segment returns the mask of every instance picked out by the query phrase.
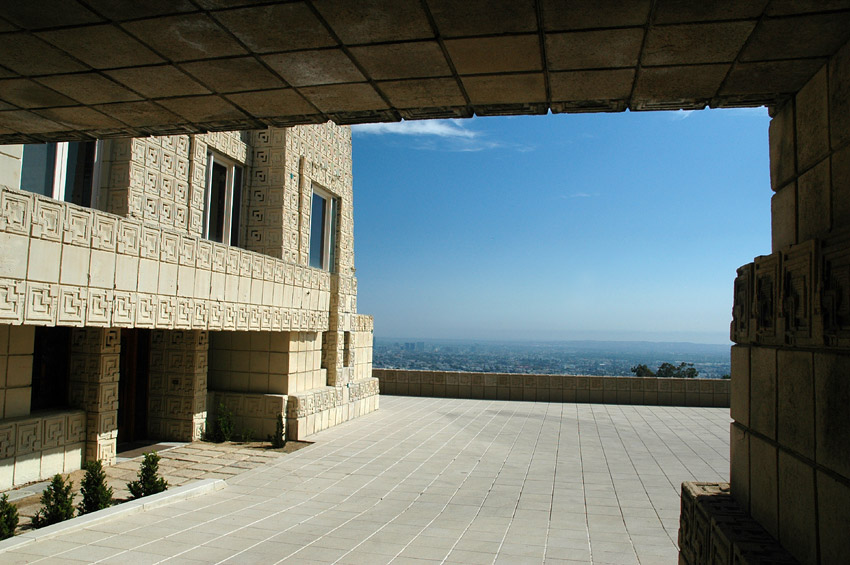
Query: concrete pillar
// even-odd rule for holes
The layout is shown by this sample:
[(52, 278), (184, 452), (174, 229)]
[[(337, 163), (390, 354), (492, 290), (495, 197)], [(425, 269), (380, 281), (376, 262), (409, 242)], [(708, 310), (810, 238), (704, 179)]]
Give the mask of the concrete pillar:
[(117, 420), (119, 389), (120, 345), (120, 330), (113, 328), (74, 328), (72, 332), (69, 401), (72, 407), (82, 409), (86, 412), (86, 434), (85, 457), (87, 461), (100, 460), (107, 465), (113, 464), (115, 459), (118, 429)]
[(163, 330), (154, 330), (151, 335), (151, 343), (149, 375), (148, 420), (149, 435), (153, 438), (177, 441), (193, 441), (202, 438), (206, 419), (206, 407), (209, 335), (208, 331), (192, 330), (181, 331)]

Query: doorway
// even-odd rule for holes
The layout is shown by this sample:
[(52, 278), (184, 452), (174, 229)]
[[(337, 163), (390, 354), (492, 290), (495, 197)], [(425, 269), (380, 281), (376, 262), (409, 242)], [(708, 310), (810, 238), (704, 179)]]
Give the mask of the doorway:
[(144, 329), (121, 329), (121, 336), (120, 375), (119, 386), (118, 428), (118, 443), (120, 452), (121, 447), (147, 438), (147, 417), (148, 383), (150, 348), (150, 330)]

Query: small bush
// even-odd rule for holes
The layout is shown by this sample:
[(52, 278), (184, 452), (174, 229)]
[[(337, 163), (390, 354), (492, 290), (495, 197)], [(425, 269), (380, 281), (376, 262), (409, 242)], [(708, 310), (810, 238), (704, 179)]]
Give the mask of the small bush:
[(234, 431), (234, 423), (232, 413), (222, 402), (217, 407), (213, 429), (211, 433), (206, 434), (208, 440), (219, 443), (231, 441)]
[(61, 475), (57, 474), (52, 478), (50, 485), (42, 492), (41, 499), (42, 506), (32, 518), (33, 527), (40, 528), (54, 524), (72, 518), (74, 513), (73, 500), (75, 496), (71, 491), (73, 487), (73, 483), (69, 480), (67, 485)]
[(9, 538), (13, 536), (18, 525), (19, 521), (18, 511), (16, 506), (8, 501), (8, 494), (3, 494), (0, 498), (0, 540)]
[(107, 485), (105, 473), (101, 461), (88, 461), (84, 466), (86, 473), (81, 483), (81, 492), (83, 499), (78, 506), (78, 514), (81, 515), (107, 508), (112, 505), (113, 489)]
[(270, 439), (272, 447), (276, 449), (281, 448), (285, 446), (286, 441), (283, 416), (282, 414), (278, 414), (278, 419), (276, 423), (276, 429), (274, 435)]
[(243, 431), (242, 436), (242, 443), (249, 443), (253, 441), (254, 430), (252, 428), (248, 428)]
[(139, 471), (137, 480), (131, 482), (127, 484), (128, 489), (134, 498), (139, 498), (165, 491), (168, 486), (167, 481), (158, 475), (158, 465), (160, 457), (156, 452), (144, 453), (144, 458)]

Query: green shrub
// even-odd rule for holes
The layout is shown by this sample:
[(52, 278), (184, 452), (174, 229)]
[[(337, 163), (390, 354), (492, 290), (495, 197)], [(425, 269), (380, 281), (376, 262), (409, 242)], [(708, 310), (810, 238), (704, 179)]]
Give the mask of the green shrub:
[(9, 538), (13, 536), (19, 522), (17, 507), (8, 501), (8, 494), (3, 494), (0, 498), (0, 540)]
[(78, 507), (78, 514), (81, 515), (107, 508), (112, 505), (113, 489), (107, 485), (105, 473), (101, 461), (88, 461), (84, 466), (86, 472), (81, 484), (81, 493), (83, 498)]
[(247, 428), (243, 431), (242, 436), (242, 443), (249, 443), (253, 441), (254, 430), (251, 428)]
[(231, 441), (234, 431), (234, 423), (232, 413), (223, 403), (220, 403), (216, 411), (215, 421), (213, 427), (213, 431), (207, 435), (209, 440), (218, 443)]
[(131, 482), (127, 484), (128, 489), (134, 498), (139, 498), (165, 491), (168, 486), (167, 481), (158, 475), (158, 465), (160, 457), (156, 452), (144, 453), (144, 458), (139, 471), (137, 480)]
[(282, 414), (278, 414), (278, 419), (276, 423), (276, 429), (274, 435), (270, 437), (271, 444), (273, 448), (281, 448), (285, 446), (286, 441), (283, 416)]
[(43, 491), (40, 499), (42, 506), (32, 518), (32, 525), (36, 528), (40, 528), (54, 524), (72, 518), (74, 513), (73, 500), (75, 496), (71, 491), (73, 487), (73, 483), (69, 480), (67, 485), (61, 475), (57, 474), (52, 478), (50, 485)]

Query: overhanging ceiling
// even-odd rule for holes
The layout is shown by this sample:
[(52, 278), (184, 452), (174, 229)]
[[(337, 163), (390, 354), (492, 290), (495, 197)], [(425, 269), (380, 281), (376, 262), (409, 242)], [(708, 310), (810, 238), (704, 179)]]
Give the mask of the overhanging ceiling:
[(850, 0), (731, 0), (727, 1), (661, 0), (318, 0), (287, 2), (203, 0), (7, 0), (0, 11), (0, 143), (10, 143), (259, 128), (334, 121), (341, 124), (486, 115), (642, 110), (770, 105), (796, 92), (850, 36)]

